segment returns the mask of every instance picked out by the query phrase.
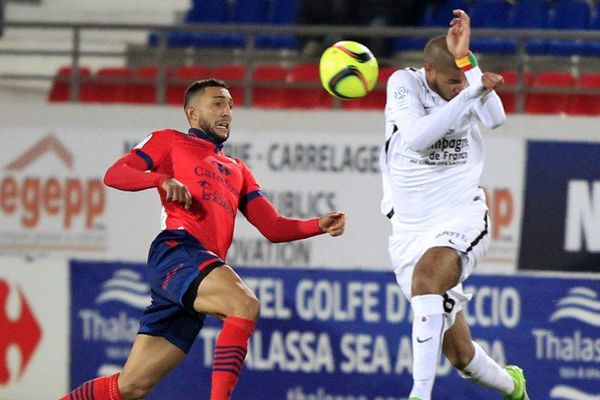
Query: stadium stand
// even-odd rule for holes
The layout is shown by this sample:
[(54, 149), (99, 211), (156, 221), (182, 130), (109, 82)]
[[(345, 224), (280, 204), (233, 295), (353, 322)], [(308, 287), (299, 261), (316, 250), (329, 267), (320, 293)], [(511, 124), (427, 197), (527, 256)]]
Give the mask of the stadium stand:
[[(280, 65), (266, 64), (266, 65), (257, 65), (253, 72), (252, 77), (254, 88), (253, 87), (252, 105), (256, 107), (271, 108), (278, 108), (285, 107), (284, 100), (286, 90), (283, 85), (287, 75), (287, 69)], [(276, 88), (267, 85), (270, 83), (278, 84)], [(267, 86), (262, 86), (266, 83)]]
[(290, 108), (320, 108), (325, 109), (333, 107), (333, 98), (320, 87), (319, 66), (315, 64), (298, 64), (291, 67), (286, 78), (286, 83), (291, 84), (295, 84), (302, 83), (307, 85), (307, 87), (301, 87), (292, 86), (285, 90), (284, 106)]
[[(526, 112), (534, 114), (549, 114), (566, 113), (570, 94), (565, 92), (550, 92), (535, 92), (528, 95), (526, 101), (525, 108)], [(533, 88), (570, 88), (574, 86), (574, 79), (569, 73), (563, 72), (543, 72), (534, 77), (531, 86)]]
[[(567, 114), (574, 115), (600, 115), (600, 95), (596, 94), (581, 94), (575, 93), (570, 95), (567, 110)], [(600, 89), (600, 74), (591, 74), (583, 74), (575, 81), (575, 87), (586, 89), (593, 88)]]
[[(257, 49), (249, 60), (244, 53), (248, 35), (234, 32), (208, 32), (187, 30), (167, 32), (166, 64), (160, 67), (151, 60), (143, 62), (130, 57), (126, 62), (129, 67), (102, 66), (93, 73), (94, 67), (88, 64), (81, 68), (79, 101), (88, 102), (122, 102), (146, 104), (161, 102), (161, 80), (157, 79), (161, 67), (165, 82), (164, 99), (165, 104), (180, 105), (183, 90), (190, 80), (213, 76), (228, 80), (236, 102), (251, 106), (273, 108), (327, 108), (339, 106), (344, 109), (375, 109), (383, 107), (385, 101), (384, 80), (395, 70), (395, 66), (414, 65), (404, 57), (413, 51), (417, 60), (426, 38), (399, 37), (394, 40), (396, 58), (382, 60), (379, 86), (368, 97), (350, 102), (336, 102), (320, 88), (317, 60), (302, 58), (298, 49), (299, 37), (288, 34), (253, 33)], [(595, 77), (595, 56), (600, 55), (600, 40), (542, 39), (529, 38), (524, 42), (527, 55), (523, 85), (517, 92), (517, 73), (514, 66), (519, 60), (517, 39), (480, 37), (472, 38), (473, 51), (486, 56), (485, 65), (492, 65), (491, 70), (504, 70), (507, 89), (500, 92), (508, 112), (518, 112), (519, 104), (525, 104), (524, 113), (560, 113), (598, 115), (600, 98), (592, 93), (599, 86)], [(600, 30), (600, 2), (589, 3), (585, 0), (520, 0), (513, 2), (502, 0), (448, 0), (430, 4), (422, 20), (414, 23), (426, 28), (447, 26), (449, 13), (455, 8), (466, 8), (472, 16), (474, 30), (483, 29), (553, 29), (567, 31)], [(264, 24), (278, 26), (295, 25), (302, 0), (241, 0), (226, 2), (214, 0), (194, 0), (190, 8), (180, 15), (184, 23), (209, 23)], [(70, 84), (65, 80), (71, 76), (70, 68), (59, 68), (47, 99), (53, 103), (69, 100)], [(158, 44), (159, 32), (151, 32), (148, 37), (146, 51)], [(214, 52), (205, 57), (188, 58), (195, 53), (191, 48)], [(508, 56), (506, 63), (493, 66), (504, 55)], [(518, 96), (527, 96), (521, 103), (517, 102)], [(573, 94), (566, 92), (564, 88), (576, 90)], [(269, 51), (263, 59), (261, 51)], [(549, 56), (552, 64), (544, 64)], [(573, 55), (588, 57), (580, 60)], [(540, 87), (544, 92), (535, 92)]]

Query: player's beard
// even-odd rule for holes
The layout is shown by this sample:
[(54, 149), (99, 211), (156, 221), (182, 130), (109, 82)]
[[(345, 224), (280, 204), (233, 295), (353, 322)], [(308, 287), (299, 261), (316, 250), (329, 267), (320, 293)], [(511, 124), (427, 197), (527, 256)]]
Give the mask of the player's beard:
[(208, 135), (212, 138), (217, 142), (220, 143), (224, 143), (228, 138), (230, 134), (229, 129), (227, 132), (224, 137), (220, 134), (215, 131), (215, 130), (211, 128), (209, 129), (208, 130)]

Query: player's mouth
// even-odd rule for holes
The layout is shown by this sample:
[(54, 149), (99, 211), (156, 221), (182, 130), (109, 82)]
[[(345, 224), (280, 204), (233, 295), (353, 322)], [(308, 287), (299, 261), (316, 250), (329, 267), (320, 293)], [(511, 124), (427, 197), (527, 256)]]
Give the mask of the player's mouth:
[(225, 121), (221, 122), (220, 122), (215, 125), (214, 129), (220, 132), (228, 133), (230, 128), (230, 123)]

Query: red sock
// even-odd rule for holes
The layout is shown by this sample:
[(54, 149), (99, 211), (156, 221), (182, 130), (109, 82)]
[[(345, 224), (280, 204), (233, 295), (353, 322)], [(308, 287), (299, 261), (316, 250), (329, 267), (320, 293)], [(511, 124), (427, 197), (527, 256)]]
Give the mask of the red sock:
[(119, 373), (113, 375), (94, 379), (86, 382), (70, 393), (59, 400), (123, 400), (118, 388), (117, 380), (118, 380)]
[(256, 325), (255, 321), (237, 317), (229, 317), (224, 320), (223, 327), (216, 341), (215, 354), (212, 373), (211, 395), (210, 400), (225, 400), (231, 398), (231, 394), (237, 382), (247, 350), (248, 340), (252, 334)]

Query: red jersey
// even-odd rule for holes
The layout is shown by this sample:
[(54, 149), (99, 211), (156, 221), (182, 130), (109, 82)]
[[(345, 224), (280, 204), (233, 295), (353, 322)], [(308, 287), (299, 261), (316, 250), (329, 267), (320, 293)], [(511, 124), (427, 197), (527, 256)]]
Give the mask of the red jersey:
[[(305, 220), (282, 217), (260, 191), (260, 187), (246, 164), (239, 159), (225, 155), (222, 151), (222, 144), (216, 143), (201, 131), (191, 128), (187, 134), (169, 129), (154, 132), (108, 169), (104, 180), (107, 185), (123, 190), (134, 191), (154, 187), (158, 189), (163, 208), (161, 228), (171, 230), (185, 230), (191, 234), (206, 248), (214, 252), (224, 260), (232, 241), (237, 210), (242, 210), (248, 220), (254, 225), (271, 241), (278, 242), (302, 239), (322, 233), (317, 218)], [(167, 199), (161, 184), (168, 178), (173, 178), (185, 185), (192, 196), (192, 203), (189, 209), (185, 209), (184, 205)]]

